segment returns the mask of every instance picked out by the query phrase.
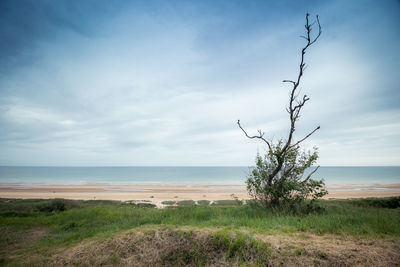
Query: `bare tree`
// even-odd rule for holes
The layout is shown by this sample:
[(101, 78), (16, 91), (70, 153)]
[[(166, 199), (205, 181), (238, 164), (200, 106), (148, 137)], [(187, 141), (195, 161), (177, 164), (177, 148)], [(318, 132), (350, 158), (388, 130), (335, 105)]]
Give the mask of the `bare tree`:
[[(270, 168), (267, 174), (264, 178), (265, 186), (272, 186), (278, 174), (279, 176), (278, 182), (281, 183), (290, 172), (294, 170), (296, 166), (287, 162), (288, 158), (288, 154), (299, 150), (299, 145), (313, 134), (321, 128), (318, 126), (301, 139), (295, 141), (293, 137), (296, 127), (296, 123), (299, 119), (301, 110), (310, 99), (306, 94), (299, 98), (299, 86), (306, 67), (305, 60), (305, 55), (310, 46), (312, 46), (319, 38), (322, 32), (318, 15), (316, 16), (316, 20), (310, 23), (308, 12), (306, 15), (305, 35), (300, 37), (305, 39), (306, 43), (301, 52), (301, 57), (297, 79), (293, 80), (285, 80), (282, 82), (291, 84), (292, 86), (290, 93), (289, 104), (286, 110), (288, 112), (290, 120), (290, 129), (287, 138), (280, 140), (278, 145), (273, 143), (264, 137), (265, 133), (259, 129), (257, 135), (249, 135), (238, 120), (237, 123), (239, 127), (243, 132), (247, 138), (261, 140), (267, 145), (269, 154), (274, 158), (270, 159), (275, 162), (272, 169)], [(307, 177), (300, 181), (300, 183), (306, 183), (319, 167), (318, 165)], [(313, 37), (311, 33), (315, 24), (318, 28), (318, 33)]]

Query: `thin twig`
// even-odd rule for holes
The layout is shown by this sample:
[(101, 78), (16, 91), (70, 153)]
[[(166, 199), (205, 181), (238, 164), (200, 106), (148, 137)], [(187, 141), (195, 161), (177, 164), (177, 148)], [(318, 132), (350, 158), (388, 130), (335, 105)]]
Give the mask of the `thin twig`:
[(238, 120), (237, 123), (239, 127), (244, 133), (246, 136), (247, 137), (251, 139), (257, 138), (263, 140), (268, 146), (271, 151), (272, 149), (272, 148), (269, 142), (264, 138), (263, 137), (264, 133), (261, 132), (261, 130), (258, 130), (259, 133), (258, 137), (257, 135), (253, 136), (249, 136), (247, 133), (242, 127), (240, 123), (240, 120)]
[(290, 148), (295, 147), (302, 142), (312, 135), (313, 133), (320, 129), (320, 126), (317, 127), (311, 132), (303, 138), (302, 139), (298, 141), (294, 144), (289, 147), (292, 147)]

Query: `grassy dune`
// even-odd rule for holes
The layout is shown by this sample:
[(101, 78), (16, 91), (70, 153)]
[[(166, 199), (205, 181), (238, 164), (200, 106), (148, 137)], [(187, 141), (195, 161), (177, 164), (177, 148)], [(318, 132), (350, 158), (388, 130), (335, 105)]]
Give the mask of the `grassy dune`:
[[(0, 199), (0, 263), (7, 265), (33, 264), (42, 265), (64, 265), (69, 260), (78, 260), (75, 265), (97, 265), (101, 264), (122, 265), (137, 263), (144, 265), (177, 265), (188, 264), (194, 266), (212, 264), (239, 265), (243, 263), (259, 265), (286, 263), (296, 265), (300, 263), (312, 262), (324, 265), (335, 258), (348, 258), (346, 250), (331, 248), (332, 244), (350, 242), (348, 246), (357, 249), (365, 248), (364, 263), (368, 263), (369, 250), (384, 248), (381, 260), (400, 260), (394, 256), (399, 250), (400, 233), (399, 198), (384, 199), (352, 200), (334, 200), (320, 201), (325, 211), (317, 214), (295, 215), (274, 210), (254, 207), (226, 201), (212, 205), (196, 205), (192, 202), (164, 209), (154, 209), (147, 203), (124, 203), (116, 201), (28, 200)], [(311, 246), (317, 240), (322, 243), (317, 246)], [(364, 254), (354, 252), (357, 258)], [(280, 250), (279, 243), (285, 248)], [(182, 244), (177, 247), (170, 244)], [(135, 258), (142, 255), (141, 259)]]

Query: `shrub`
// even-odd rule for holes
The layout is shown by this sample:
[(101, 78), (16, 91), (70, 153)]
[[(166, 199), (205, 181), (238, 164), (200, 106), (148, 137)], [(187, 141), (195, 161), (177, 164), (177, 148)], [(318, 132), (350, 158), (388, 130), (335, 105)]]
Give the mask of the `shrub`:
[(161, 204), (166, 205), (172, 205), (176, 204), (176, 201), (162, 201)]
[(389, 197), (387, 198), (370, 198), (354, 200), (350, 200), (350, 203), (360, 206), (374, 207), (381, 208), (389, 208), (393, 209), (398, 208), (400, 207), (400, 197)]
[(61, 199), (54, 199), (50, 201), (42, 204), (40, 205), (38, 205), (37, 210), (40, 212), (61, 212), (66, 210), (66, 206), (63, 200)]
[(280, 152), (282, 143), (280, 142), (263, 157), (258, 154), (256, 158), (256, 165), (250, 173), (246, 182), (248, 192), (259, 204), (276, 206), (281, 204), (290, 205), (297, 203), (302, 202), (308, 198), (314, 200), (328, 194), (325, 189), (323, 180), (316, 180), (311, 178), (311, 174), (303, 179), (304, 172), (318, 159), (318, 154), (316, 149), (312, 152), (300, 152), (299, 147), (294, 148), (285, 155), (285, 163), (280, 172), (271, 178), (271, 174), (275, 169), (278, 163), (276, 159), (275, 154)]
[(177, 204), (179, 206), (195, 206), (196, 204), (196, 202), (192, 200), (181, 200), (183, 201), (178, 201)]

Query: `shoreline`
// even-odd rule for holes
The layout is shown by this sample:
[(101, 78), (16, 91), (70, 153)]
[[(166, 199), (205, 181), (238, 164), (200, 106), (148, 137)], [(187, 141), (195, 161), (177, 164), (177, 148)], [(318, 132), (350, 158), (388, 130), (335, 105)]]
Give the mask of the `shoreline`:
[[(43, 199), (60, 198), (78, 200), (117, 200), (121, 201), (138, 200), (145, 200), (156, 204), (170, 200), (176, 201), (185, 200), (208, 200), (212, 201), (217, 200), (233, 199), (233, 195), (239, 199), (249, 199), (245, 186), (235, 185), (192, 185), (188, 186), (154, 185), (129, 185), (125, 186), (119, 185), (89, 184), (91, 185), (37, 185), (33, 186), (21, 185), (0, 185), (0, 198)], [(391, 184), (387, 185), (379, 184), (364, 186), (353, 186), (349, 185), (343, 186), (326, 186), (329, 193), (324, 199), (329, 199), (333, 198), (340, 199), (378, 197), (383, 197), (400, 196), (400, 184)]]

